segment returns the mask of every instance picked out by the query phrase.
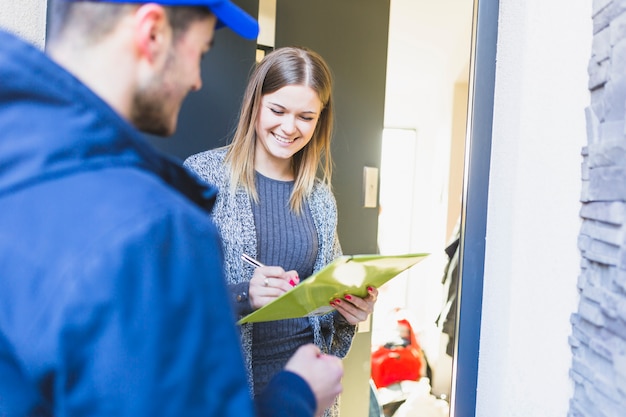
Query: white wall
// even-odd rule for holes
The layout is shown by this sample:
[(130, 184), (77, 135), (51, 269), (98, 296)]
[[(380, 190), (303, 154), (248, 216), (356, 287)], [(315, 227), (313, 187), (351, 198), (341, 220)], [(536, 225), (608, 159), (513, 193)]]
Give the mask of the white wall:
[(47, 1), (39, 0), (0, 0), (0, 27), (20, 36), (34, 44), (40, 48), (44, 46), (46, 22), (46, 11)]
[(591, 53), (592, 27), (591, 14), (592, 2), (584, 0), (554, 0), (549, 2), (538, 0), (500, 0), (495, 100), (487, 228), (485, 270), (476, 415), (482, 417), (545, 417), (566, 416), (573, 387), (568, 374), (572, 358), (568, 340), (571, 330), (569, 318), (576, 309), (578, 298), (576, 287), (580, 259), (577, 244), (580, 222), (578, 213), (581, 182), (581, 149), (586, 142), (585, 108), (590, 101), (587, 85), (587, 64)]

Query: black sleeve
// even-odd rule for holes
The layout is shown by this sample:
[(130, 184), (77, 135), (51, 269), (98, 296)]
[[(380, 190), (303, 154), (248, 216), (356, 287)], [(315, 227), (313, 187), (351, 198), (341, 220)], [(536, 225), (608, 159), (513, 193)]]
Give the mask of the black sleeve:
[(251, 313), (253, 310), (250, 303), (249, 296), (249, 282), (242, 282), (244, 283), (230, 284), (228, 285), (234, 310), (237, 317), (239, 318)]

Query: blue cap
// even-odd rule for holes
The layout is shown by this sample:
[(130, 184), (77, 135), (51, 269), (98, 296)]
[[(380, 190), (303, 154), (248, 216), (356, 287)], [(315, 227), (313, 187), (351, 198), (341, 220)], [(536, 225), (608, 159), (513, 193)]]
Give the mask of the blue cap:
[(258, 22), (235, 4), (228, 0), (155, 0), (149, 1), (143, 0), (90, 0), (93, 1), (104, 1), (114, 3), (153, 3), (165, 6), (203, 6), (208, 8), (218, 19), (216, 28), (226, 26), (244, 38), (252, 40), (258, 38), (259, 28)]

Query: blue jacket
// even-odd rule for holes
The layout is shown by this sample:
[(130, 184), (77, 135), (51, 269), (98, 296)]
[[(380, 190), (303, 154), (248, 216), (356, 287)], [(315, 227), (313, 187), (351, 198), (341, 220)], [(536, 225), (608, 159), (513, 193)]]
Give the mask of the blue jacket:
[[(94, 93), (34, 47), (0, 31), (0, 415), (113, 416), (254, 416), (234, 319), (224, 281), (222, 248), (217, 230), (206, 214), (215, 200), (215, 190), (204, 186), (178, 163), (156, 152), (142, 136)], [(269, 391), (284, 393), (281, 397), (263, 397), (258, 403), (260, 415), (312, 415), (316, 401), (301, 377), (283, 371)]]

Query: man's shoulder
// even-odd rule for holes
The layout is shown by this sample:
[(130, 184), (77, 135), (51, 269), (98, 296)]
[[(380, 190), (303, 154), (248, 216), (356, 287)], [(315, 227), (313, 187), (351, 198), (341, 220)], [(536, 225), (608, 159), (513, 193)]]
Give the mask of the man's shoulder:
[[(209, 226), (208, 213), (199, 206), (190, 200), (183, 189), (167, 182), (161, 177), (152, 172), (131, 167), (128, 169), (120, 168), (112, 170), (98, 180), (105, 191), (106, 198), (101, 200), (98, 204), (105, 204), (110, 207), (112, 212), (122, 216), (135, 216), (156, 223), (177, 217), (187, 218), (184, 223), (190, 222), (201, 228)], [(105, 196), (93, 196), (100, 199)]]
[(57, 225), (50, 225), (52, 231), (59, 234), (64, 241), (68, 243), (71, 236), (78, 240), (89, 241), (103, 249), (108, 246), (131, 244), (134, 239), (143, 239), (146, 234), (154, 237), (152, 242), (146, 241), (146, 245), (151, 245), (159, 234), (169, 234), (173, 244), (183, 240), (201, 239), (201, 235), (214, 233), (214, 227), (206, 211), (189, 199), (183, 190), (177, 188), (155, 173), (135, 166), (114, 166), (104, 169), (81, 171), (49, 181), (28, 191), (24, 201), (32, 201), (28, 204), (36, 205), (36, 201), (48, 201), (46, 205), (33, 210), (52, 213), (57, 220)]

